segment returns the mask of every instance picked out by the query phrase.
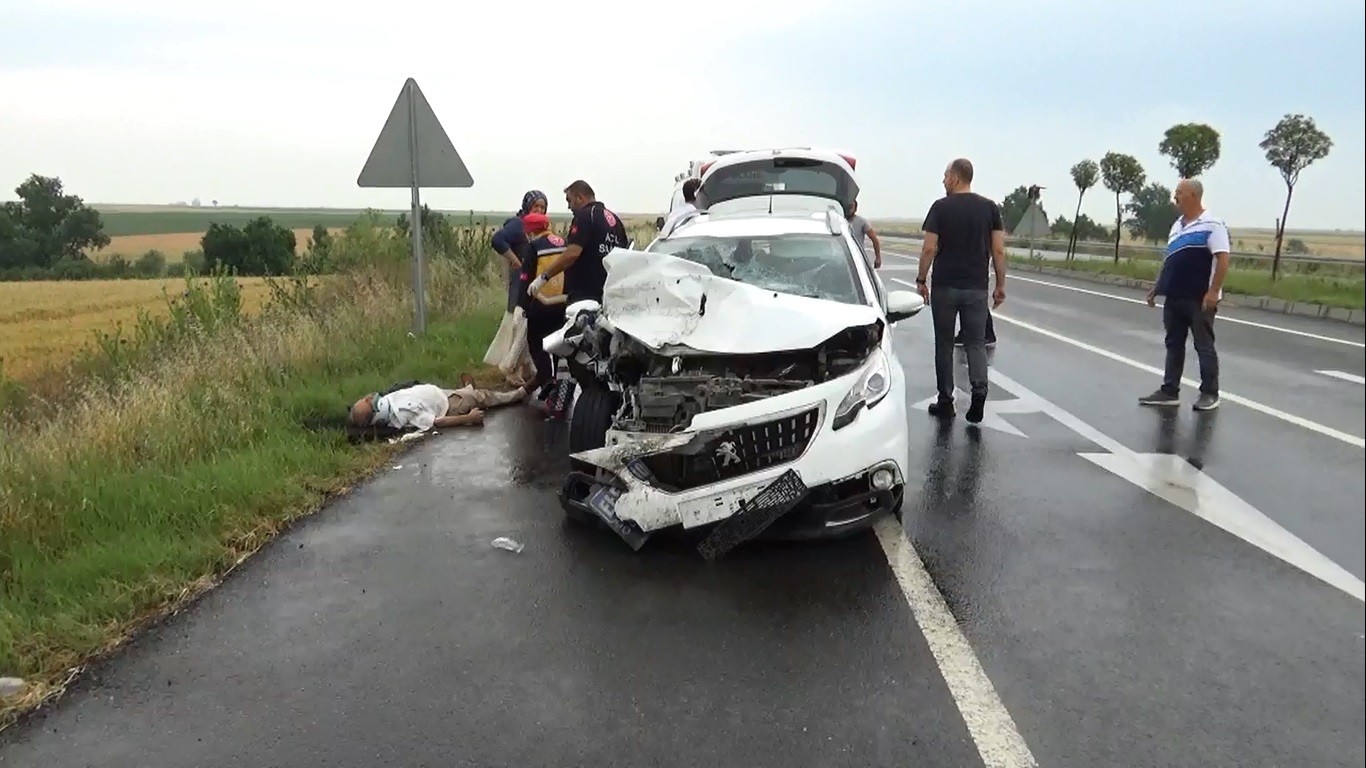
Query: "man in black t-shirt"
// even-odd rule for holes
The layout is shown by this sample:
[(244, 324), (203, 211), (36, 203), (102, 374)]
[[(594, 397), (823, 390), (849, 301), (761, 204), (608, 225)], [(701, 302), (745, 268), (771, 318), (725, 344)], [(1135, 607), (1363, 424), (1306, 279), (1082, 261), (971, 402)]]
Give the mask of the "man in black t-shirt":
[[(945, 171), (943, 182), (947, 195), (933, 203), (922, 226), (924, 237), (916, 288), (931, 306), (935, 338), (935, 360), (938, 400), (927, 409), (932, 416), (951, 417), (955, 414), (953, 357), (955, 321), (961, 321), (963, 342), (968, 359), (971, 400), (967, 418), (971, 424), (983, 420), (988, 384), (985, 336), (988, 319), (989, 263), (994, 264), (996, 279), (992, 307), (999, 307), (1005, 300), (1005, 274), (1004, 229), (1000, 209), (995, 202), (971, 191), (973, 168), (971, 162), (962, 158), (954, 160)], [(933, 265), (932, 285), (926, 284)]]
[(596, 199), (592, 187), (584, 180), (577, 180), (565, 188), (566, 202), (574, 214), (566, 242), (566, 251), (528, 286), (528, 293), (535, 293), (550, 279), (561, 273), (565, 275), (565, 292), (568, 304), (587, 299), (602, 301), (606, 272), (602, 259), (614, 248), (626, 248), (629, 242), (624, 223), (617, 215)]

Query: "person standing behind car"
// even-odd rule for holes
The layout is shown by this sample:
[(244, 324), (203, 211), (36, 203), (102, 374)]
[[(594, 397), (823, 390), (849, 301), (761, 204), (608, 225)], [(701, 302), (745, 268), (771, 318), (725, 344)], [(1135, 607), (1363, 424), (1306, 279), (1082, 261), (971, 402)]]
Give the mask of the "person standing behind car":
[[(933, 203), (922, 225), (924, 236), (916, 288), (931, 307), (935, 340), (935, 363), (938, 398), (927, 410), (935, 417), (953, 417), (954, 369), (953, 364), (955, 321), (960, 321), (968, 363), (971, 398), (966, 420), (977, 424), (983, 419), (988, 387), (985, 335), (990, 309), (988, 303), (988, 263), (994, 263), (996, 280), (991, 307), (998, 307), (1004, 302), (1006, 269), (1003, 224), (1000, 208), (994, 201), (970, 191), (974, 170), (970, 161), (962, 157), (949, 163), (942, 180), (946, 195)], [(933, 286), (926, 284), (933, 265)]]
[(661, 229), (662, 232), (668, 232), (674, 223), (682, 217), (697, 211), (696, 204), (696, 193), (700, 186), (700, 179), (690, 178), (683, 183), (681, 188), (683, 203), (670, 213)]
[(880, 241), (875, 231), (867, 219), (857, 213), (857, 201), (853, 201), (846, 209), (845, 213), (853, 238), (866, 258), (866, 248), (864, 244), (865, 239), (871, 240), (874, 250), (874, 259), (871, 263), (875, 269), (881, 269), (882, 263)]
[(595, 197), (595, 192), (586, 181), (576, 180), (565, 188), (566, 202), (574, 214), (568, 235), (566, 251), (534, 280), (527, 289), (529, 294), (534, 294), (551, 279), (563, 273), (568, 305), (590, 299), (601, 302), (606, 278), (606, 269), (602, 259), (614, 248), (625, 248), (628, 244), (628, 238), (623, 221)]

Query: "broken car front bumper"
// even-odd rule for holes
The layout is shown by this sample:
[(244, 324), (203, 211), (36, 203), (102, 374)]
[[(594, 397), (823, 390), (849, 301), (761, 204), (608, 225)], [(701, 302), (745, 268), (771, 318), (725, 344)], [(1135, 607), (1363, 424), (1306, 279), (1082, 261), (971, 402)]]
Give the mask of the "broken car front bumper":
[[(802, 540), (837, 538), (868, 529), (882, 517), (895, 512), (901, 507), (904, 494), (904, 481), (897, 469), (893, 474), (894, 484), (885, 490), (874, 487), (870, 478), (879, 469), (894, 470), (895, 463), (884, 462), (847, 478), (810, 487), (805, 498), (761, 532), (755, 539)], [(600, 519), (638, 550), (648, 536), (634, 521), (626, 521), (616, 514), (616, 505), (629, 491), (600, 482), (595, 474), (574, 469), (567, 477), (560, 494), (561, 505), (577, 517)], [(768, 486), (768, 482), (757, 482), (729, 492), (708, 495), (694, 500), (718, 509), (729, 508), (728, 515), (688, 527), (695, 528), (719, 524), (738, 511), (739, 505), (758, 495)]]
[(841, 536), (870, 526), (882, 515), (900, 507), (908, 448), (903, 393), (893, 393), (836, 430), (832, 426), (834, 410), (852, 386), (855, 373), (811, 388), (697, 416), (691, 430), (669, 434), (608, 431), (606, 447), (571, 455), (572, 470), (561, 491), (561, 503), (571, 515), (598, 517), (615, 528), (621, 525), (644, 534), (671, 527), (690, 529), (713, 526), (737, 515), (770, 484), (792, 471), (806, 492), (795, 504), (783, 510), (757, 538), (816, 538)]

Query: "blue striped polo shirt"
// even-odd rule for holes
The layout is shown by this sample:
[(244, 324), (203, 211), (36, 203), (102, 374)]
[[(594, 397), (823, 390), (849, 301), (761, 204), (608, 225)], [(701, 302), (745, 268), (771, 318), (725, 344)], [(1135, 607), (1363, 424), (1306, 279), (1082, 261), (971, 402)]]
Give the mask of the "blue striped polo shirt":
[(1206, 211), (1190, 222), (1183, 222), (1179, 217), (1171, 228), (1162, 266), (1156, 282), (1155, 294), (1178, 299), (1200, 299), (1207, 293), (1212, 283), (1216, 253), (1229, 253), (1231, 249), (1229, 232), (1223, 221), (1213, 217)]

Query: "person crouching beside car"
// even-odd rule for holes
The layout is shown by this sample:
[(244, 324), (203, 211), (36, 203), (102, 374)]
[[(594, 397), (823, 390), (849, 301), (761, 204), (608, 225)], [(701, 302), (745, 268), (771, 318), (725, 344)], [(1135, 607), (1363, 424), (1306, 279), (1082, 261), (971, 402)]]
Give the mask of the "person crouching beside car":
[[(555, 362), (543, 346), (544, 337), (564, 325), (567, 296), (564, 292), (564, 275), (558, 275), (542, 284), (535, 292), (527, 290), (566, 249), (566, 241), (551, 230), (549, 217), (545, 213), (531, 212), (522, 217), (527, 243), (522, 258), (521, 281), (523, 288), (519, 302), (527, 321), (527, 340), (529, 351), (536, 369), (536, 376), (527, 389), (536, 393), (537, 399), (546, 400), (555, 381)], [(560, 416), (551, 409), (551, 418)]]

